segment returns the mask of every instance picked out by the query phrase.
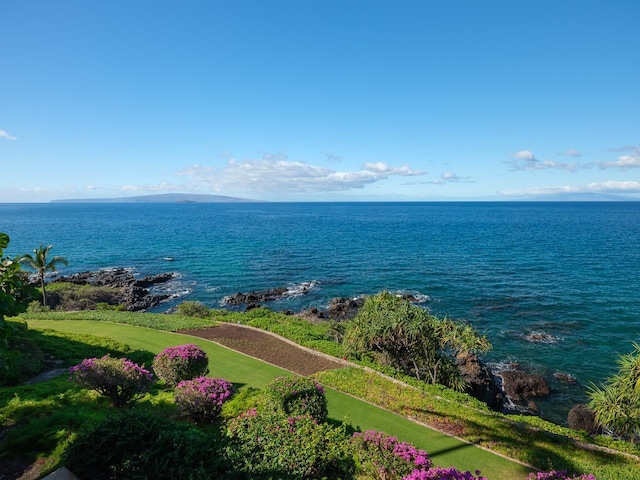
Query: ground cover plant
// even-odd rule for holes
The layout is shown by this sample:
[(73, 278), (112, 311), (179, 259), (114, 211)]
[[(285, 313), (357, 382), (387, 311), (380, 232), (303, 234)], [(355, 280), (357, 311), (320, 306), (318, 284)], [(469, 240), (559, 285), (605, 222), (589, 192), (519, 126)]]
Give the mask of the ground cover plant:
[(294, 417), (299, 416), (309, 416), (319, 422), (325, 421), (328, 415), (327, 402), (324, 388), (320, 384), (313, 380), (308, 378), (297, 376), (284, 376), (275, 378), (266, 388), (264, 393), (266, 406), (274, 412)]
[[(522, 434), (517, 431), (511, 433), (508, 428), (498, 429), (491, 425), (484, 424), (474, 417), (468, 417), (470, 411), (476, 413), (477, 409), (461, 408), (453, 400), (442, 401), (439, 395), (435, 394), (428, 399), (434, 404), (428, 407), (433, 407), (440, 416), (450, 418), (456, 423), (460, 421), (476, 423), (478, 431), (484, 430), (484, 437), (486, 444), (491, 446), (491, 441), (501, 438), (504, 443), (513, 443), (512, 449), (515, 453), (524, 452), (538, 462), (543, 469), (548, 469), (549, 465), (547, 461), (550, 458), (555, 459), (555, 454), (561, 458), (571, 458), (575, 453), (573, 449), (582, 450), (579, 445), (571, 446), (571, 442), (567, 443), (560, 442), (549, 434), (544, 443), (530, 443), (529, 431)], [(587, 467), (590, 463), (584, 459), (591, 456), (591, 463), (604, 460), (597, 478), (637, 478), (637, 461), (628, 458), (605, 455), (601, 457), (598, 452), (589, 452), (585, 450), (578, 457), (579, 461), (571, 465), (572, 471), (581, 470), (587, 472), (591, 470), (575, 468), (580, 465)], [(358, 393), (358, 387), (364, 383), (360, 377), (347, 382), (347, 390)], [(385, 385), (387, 396), (382, 403), (386, 406), (392, 405), (395, 409), (393, 397), (390, 399), (388, 394), (393, 392), (389, 385)], [(60, 319), (58, 325), (83, 325), (83, 322), (68, 322)], [(133, 338), (135, 330), (126, 329), (128, 337)], [(146, 333), (144, 340), (154, 342), (153, 337)], [(401, 398), (400, 402), (407, 406), (409, 400)], [(111, 332), (118, 331), (110, 328), (104, 328), (104, 332)], [(450, 391), (441, 390), (442, 396), (447, 396)], [(442, 405), (449, 405), (451, 416), (447, 411)], [(557, 468), (562, 468), (561, 464), (553, 464)], [(99, 325), (93, 324), (92, 328), (96, 330)], [(183, 318), (178, 318), (177, 323), (181, 323)], [(56, 324), (56, 322), (42, 322), (48, 324)], [(455, 394), (461, 398), (464, 398), (463, 394)], [(501, 416), (491, 415), (493, 419)], [(426, 409), (418, 405), (417, 409)], [(504, 422), (498, 418), (496, 422)], [(567, 452), (563, 451), (568, 445)], [(495, 445), (500, 448), (499, 442)], [(541, 454), (536, 454), (537, 450)]]

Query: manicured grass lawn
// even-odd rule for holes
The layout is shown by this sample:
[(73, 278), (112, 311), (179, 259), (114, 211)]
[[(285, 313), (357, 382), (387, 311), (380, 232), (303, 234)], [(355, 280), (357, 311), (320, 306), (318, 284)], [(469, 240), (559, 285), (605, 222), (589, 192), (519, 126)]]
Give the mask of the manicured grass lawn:
[[(429, 452), (435, 464), (442, 466), (454, 466), (462, 470), (480, 469), (483, 475), (492, 480), (513, 480), (524, 479), (531, 470), (515, 462), (447, 436), (380, 408), (335, 390), (327, 389), (330, 418), (344, 421), (361, 430), (375, 429), (396, 436), (402, 441), (407, 441)], [(127, 344), (134, 349), (157, 353), (166, 347), (186, 343), (195, 343), (208, 353), (210, 360), (210, 375), (224, 377), (241, 388), (246, 387), (262, 388), (277, 376), (287, 374), (284, 370), (230, 350), (207, 340), (169, 332), (125, 325), (78, 320), (61, 320), (51, 321), (29, 319), (29, 328), (48, 328), (68, 332), (105, 336)]]

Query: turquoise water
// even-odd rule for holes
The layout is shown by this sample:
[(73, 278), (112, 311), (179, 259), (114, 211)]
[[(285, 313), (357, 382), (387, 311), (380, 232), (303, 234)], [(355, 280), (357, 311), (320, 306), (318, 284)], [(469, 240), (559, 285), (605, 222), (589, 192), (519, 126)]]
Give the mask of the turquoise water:
[[(640, 203), (328, 203), (168, 204), (0, 204), (0, 231), (10, 234), (9, 256), (30, 251), (39, 244), (54, 244), (53, 254), (63, 255), (71, 261), (64, 273), (113, 267), (128, 267), (143, 275), (175, 270), (181, 277), (168, 288), (179, 297), (174, 301), (198, 300), (217, 308), (225, 296), (236, 292), (290, 286), (290, 296), (268, 305), (275, 310), (299, 310), (315, 306), (324, 308), (332, 297), (372, 294), (384, 289), (415, 294), (425, 301), (421, 304), (435, 314), (467, 320), (490, 338), (495, 348), (485, 357), (493, 363), (516, 362), (546, 376), (555, 392), (549, 400), (539, 403), (544, 415), (561, 423), (572, 404), (584, 399), (585, 387), (614, 372), (616, 354), (630, 352), (632, 341), (640, 341)], [(553, 379), (553, 373), (569, 374), (577, 380), (574, 386)], [(297, 295), (301, 285), (311, 286), (308, 295)]]

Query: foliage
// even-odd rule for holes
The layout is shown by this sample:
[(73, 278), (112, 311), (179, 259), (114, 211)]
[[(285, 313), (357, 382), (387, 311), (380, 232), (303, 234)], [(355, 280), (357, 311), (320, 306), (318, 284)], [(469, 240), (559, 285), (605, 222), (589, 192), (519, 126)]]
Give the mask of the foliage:
[(395, 437), (376, 431), (371, 430), (364, 432), (355, 432), (349, 441), (354, 448), (354, 455), (359, 463), (359, 468), (368, 478), (384, 480), (392, 480), (399, 479), (409, 474), (415, 469), (428, 469), (433, 465), (426, 451), (417, 449), (409, 443), (401, 442)]
[[(1, 323), (4, 316), (12, 316), (24, 311), (28, 303), (37, 296), (37, 291), (29, 285), (27, 275), (21, 270), (20, 263), (15, 259), (11, 259), (7, 257), (3, 257), (4, 250), (8, 245), (10, 241), (8, 234), (0, 232), (0, 321)], [(1, 329), (4, 324), (0, 323), (0, 340), (3, 338)]]
[(166, 348), (154, 358), (152, 366), (155, 374), (166, 383), (171, 386), (175, 386), (180, 382), (184, 380), (189, 380), (204, 375), (208, 374), (208, 359), (207, 355), (201, 348), (194, 344), (185, 344)]
[(150, 480), (171, 478), (176, 480), (200, 478), (222, 478), (222, 473), (226, 470), (222, 458), (218, 453), (219, 437), (182, 423), (174, 422), (150, 413), (134, 410), (110, 417), (96, 427), (80, 434), (69, 448), (64, 460), (67, 466), (77, 477), (98, 480), (129, 479), (146, 479)]
[[(426, 470), (422, 469), (414, 471), (410, 474), (402, 479), (405, 480), (487, 480), (483, 477), (475, 477), (470, 471), (462, 472), (453, 467), (446, 468), (440, 467), (437, 467)], [(476, 471), (476, 475), (480, 475), (480, 471)]]
[(262, 390), (252, 387), (245, 387), (233, 396), (228, 401), (223, 404), (221, 415), (222, 419), (229, 420), (235, 418), (247, 411), (253, 409), (261, 408), (263, 404)]
[(207, 318), (211, 315), (210, 311), (202, 302), (194, 301), (186, 301), (177, 305), (176, 311), (180, 315), (192, 317), (203, 318)]
[(11, 240), (7, 234), (0, 232), (0, 385), (7, 385), (13, 380), (1, 379), (5, 376), (17, 379), (15, 370), (20, 370), (24, 365), (19, 346), (15, 344), (16, 331), (13, 325), (5, 320), (5, 316), (13, 316), (25, 311), (27, 305), (37, 294), (36, 290), (29, 285), (27, 276), (21, 269), (18, 262), (7, 257), (3, 257), (5, 249)]
[(387, 292), (366, 298), (363, 306), (350, 324), (344, 338), (344, 345), (349, 354), (357, 356), (373, 353), (382, 361), (419, 380), (424, 380), (430, 383), (440, 383), (461, 391), (465, 386), (454, 363), (455, 355), (463, 351), (486, 351), (491, 347), (485, 336), (480, 336), (471, 326), (446, 319), (439, 319), (429, 314), (423, 309)]
[(307, 415), (319, 422), (325, 421), (328, 413), (324, 388), (314, 380), (305, 377), (297, 376), (276, 377), (264, 390), (265, 402), (267, 408), (285, 415), (296, 416)]
[(70, 379), (79, 385), (96, 391), (110, 400), (114, 407), (121, 407), (141, 396), (148, 391), (153, 383), (153, 376), (148, 370), (125, 358), (112, 358), (108, 354), (100, 358), (85, 359), (79, 364), (69, 369)]
[(60, 256), (56, 256), (50, 259), (47, 258), (50, 250), (54, 246), (52, 245), (43, 246), (42, 243), (38, 248), (33, 250), (34, 255), (26, 254), (20, 256), (16, 259), (20, 264), (25, 264), (36, 271), (42, 291), (42, 295), (43, 305), (47, 306), (47, 301), (45, 283), (45, 276), (48, 271), (56, 271), (58, 264), (68, 265), (68, 260), (64, 257)]
[(121, 299), (121, 289), (113, 287), (89, 285), (81, 285), (68, 282), (55, 281), (47, 285), (47, 305), (52, 309), (68, 311), (100, 309), (105, 309), (122, 310)]
[(194, 379), (181, 381), (176, 387), (175, 392), (175, 400), (176, 404), (180, 410), (186, 413), (196, 422), (211, 422), (218, 418), (221, 412), (223, 404), (235, 394), (235, 389), (229, 381), (221, 378), (198, 377)]
[(589, 393), (590, 399), (589, 407), (595, 412), (595, 418), (597, 423), (624, 437), (640, 439), (640, 344), (634, 343), (632, 352), (618, 357), (618, 372), (607, 379), (603, 386), (594, 386)]
[(527, 480), (596, 480), (596, 477), (590, 474), (576, 475), (569, 474), (566, 470), (551, 470), (553, 471), (531, 473)]
[(227, 456), (234, 468), (244, 478), (284, 478), (291, 479), (314, 478), (347, 478), (354, 467), (348, 448), (344, 426), (335, 427), (325, 423), (319, 423), (309, 416), (285, 416), (271, 412), (259, 413), (254, 409), (243, 414), (230, 422), (227, 431), (229, 442), (227, 449)]

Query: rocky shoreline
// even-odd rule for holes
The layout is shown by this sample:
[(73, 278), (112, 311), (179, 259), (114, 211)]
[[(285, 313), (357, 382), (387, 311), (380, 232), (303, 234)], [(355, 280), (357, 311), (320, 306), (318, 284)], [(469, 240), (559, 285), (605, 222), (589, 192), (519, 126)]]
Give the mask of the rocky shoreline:
[(104, 298), (106, 304), (122, 306), (124, 311), (143, 311), (156, 306), (172, 298), (170, 294), (163, 294), (151, 293), (150, 288), (165, 283), (179, 276), (172, 272), (149, 276), (138, 279), (126, 268), (116, 268), (105, 270), (80, 272), (75, 274), (56, 278), (52, 283), (63, 282), (79, 285), (90, 285), (96, 287), (105, 287), (115, 289), (113, 296)]

